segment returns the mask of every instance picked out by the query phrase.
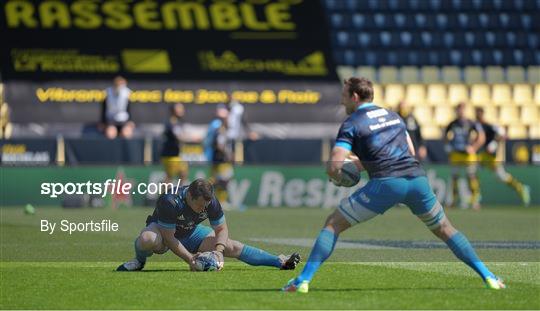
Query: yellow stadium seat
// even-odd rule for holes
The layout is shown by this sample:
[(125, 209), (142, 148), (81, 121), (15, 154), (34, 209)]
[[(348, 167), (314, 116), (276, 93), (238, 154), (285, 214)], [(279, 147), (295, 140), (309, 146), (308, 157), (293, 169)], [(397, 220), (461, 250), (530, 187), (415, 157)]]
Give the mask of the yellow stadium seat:
[(433, 118), (432, 107), (428, 106), (415, 106), (414, 109), (413, 114), (417, 120), (419, 124), (423, 126), (426, 125), (431, 125), (435, 122), (433, 122)]
[(511, 88), (512, 87), (508, 84), (497, 84), (493, 86), (492, 96), (492, 100), (490, 101), (496, 105), (507, 105), (512, 103)]
[(441, 84), (429, 84), (427, 87), (427, 103), (434, 106), (446, 104), (447, 94), (447, 90), (445, 85)]
[(460, 83), (461, 81), (461, 71), (459, 67), (453, 66), (444, 66), (442, 69), (442, 81), (446, 83)]
[(442, 131), (440, 127), (435, 125), (425, 125), (427, 126), (422, 126), (421, 129), (422, 135), (424, 139), (440, 139), (442, 136)]
[(493, 106), (485, 106), (483, 107), (484, 111), (484, 117), (488, 122), (493, 123), (497, 123), (498, 119), (497, 111), (497, 107)]
[(485, 74), (486, 78), (486, 82), (492, 84), (499, 83), (503, 83), (505, 82), (504, 75), (504, 71), (502, 67), (498, 66), (487, 66), (486, 69)]
[(469, 98), (468, 89), (466, 85), (462, 84), (452, 84), (449, 86), (448, 95), (448, 101), (451, 105), (455, 105), (461, 102), (468, 102)]
[(532, 88), (529, 84), (518, 84), (514, 86), (513, 91), (513, 102), (518, 105), (524, 105), (531, 104), (533, 103), (533, 99)]
[(484, 83), (483, 70), (481, 67), (477, 66), (466, 66), (464, 70), (464, 79), (466, 83), (471, 84), (480, 83)]
[(437, 83), (441, 81), (440, 78), (440, 72), (438, 67), (434, 66), (423, 66), (425, 67), (421, 67), (421, 81), (426, 84)]
[(406, 93), (405, 100), (406, 102), (412, 105), (422, 105), (426, 103), (426, 91), (424, 85), (420, 84), (411, 84), (406, 86)]
[(476, 106), (483, 106), (490, 105), (491, 101), (490, 90), (489, 85), (485, 84), (475, 84), (471, 86), (471, 92), (470, 99), (472, 104)]
[(499, 123), (503, 125), (508, 125), (520, 123), (519, 118), (518, 109), (516, 106), (510, 105), (500, 106), (499, 119)]
[(374, 84), (373, 87), (374, 93), (374, 97), (373, 102), (378, 105), (384, 106), (383, 94), (383, 90), (382, 86), (378, 84)]
[(382, 84), (386, 84), (397, 83), (398, 81), (398, 71), (396, 67), (390, 66), (381, 66), (379, 70), (379, 82)]
[(338, 66), (336, 70), (339, 78), (340, 80), (340, 82), (344, 80), (354, 76), (355, 74), (355, 70), (353, 67), (347, 66)]
[(530, 66), (527, 68), (528, 76), (528, 82), (532, 84), (536, 84), (540, 83), (540, 66)]
[(405, 97), (404, 86), (400, 84), (390, 84), (385, 87), (385, 93), (384, 97), (386, 99), (384, 100), (387, 106), (394, 107), (396, 106), (398, 102), (404, 100)]
[(376, 69), (375, 67), (365, 66), (359, 66), (358, 68), (357, 66), (356, 75), (359, 77), (363, 77), (368, 79), (374, 83), (375, 83), (378, 81), (376, 73), (377, 73)]
[(529, 138), (534, 139), (539, 139), (540, 137), (540, 125), (538, 124), (533, 125), (529, 126)]
[(525, 81), (525, 71), (524, 67), (518, 66), (509, 66), (506, 71), (507, 81), (509, 83), (515, 84), (518, 83), (524, 83)]
[(473, 119), (475, 118), (475, 107), (473, 105), (467, 104), (465, 106), (465, 113), (466, 117)]
[(401, 76), (401, 82), (406, 84), (411, 83), (418, 83), (419, 81), (419, 72), (417, 67), (413, 66), (405, 66), (400, 69)]
[(535, 89), (535, 95), (534, 100), (535, 104), (540, 106), (540, 84), (536, 84)]
[(443, 106), (436, 106), (435, 109), (434, 114), (436, 126), (437, 125), (441, 127), (446, 127), (454, 118), (454, 111), (452, 107), (445, 105), (441, 105)]
[(527, 105), (521, 107), (520, 122), (524, 124), (530, 125), (535, 124), (540, 124), (540, 107), (533, 105)]
[(515, 125), (510, 125), (508, 128), (507, 134), (508, 138), (513, 139), (523, 139), (528, 137), (528, 132), (526, 126), (517, 124), (518, 125), (514, 124)]

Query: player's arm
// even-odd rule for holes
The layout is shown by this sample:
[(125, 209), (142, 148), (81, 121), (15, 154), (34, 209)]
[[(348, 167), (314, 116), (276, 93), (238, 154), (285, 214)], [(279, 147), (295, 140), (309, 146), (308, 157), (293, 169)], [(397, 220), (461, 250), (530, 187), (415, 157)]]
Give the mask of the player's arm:
[(182, 259), (186, 262), (191, 265), (191, 262), (193, 258), (193, 254), (190, 253), (175, 236), (175, 228), (168, 228), (164, 227), (160, 224), (159, 228), (161, 235), (163, 239), (163, 243), (176, 255)]
[(411, 155), (415, 156), (416, 154), (414, 146), (411, 138), (408, 132), (406, 132), (406, 136), (408, 145), (409, 153), (410, 151)]
[(350, 149), (346, 148), (342, 146), (336, 146), (331, 150), (330, 160), (327, 165), (327, 173), (330, 179), (336, 180), (340, 180), (340, 171), (343, 166), (344, 161), (349, 157), (350, 153)]
[(470, 153), (474, 153), (478, 151), (484, 144), (486, 139), (485, 133), (480, 124), (476, 123), (475, 122), (474, 127), (474, 128), (477, 134), (476, 137), (470, 146), (472, 149)]
[(208, 212), (209, 221), (214, 231), (215, 235), (215, 252), (218, 256), (218, 260), (221, 264), (220, 270), (223, 266), (224, 261), (223, 257), (226, 245), (229, 239), (229, 231), (221, 205), (218, 200), (214, 198), (214, 201), (212, 202)]

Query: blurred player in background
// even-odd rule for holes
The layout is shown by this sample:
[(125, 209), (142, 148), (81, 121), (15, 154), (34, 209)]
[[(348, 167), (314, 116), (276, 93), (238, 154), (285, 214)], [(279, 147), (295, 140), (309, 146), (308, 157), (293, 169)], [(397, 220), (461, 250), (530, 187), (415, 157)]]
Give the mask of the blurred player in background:
[(475, 108), (476, 119), (482, 127), (485, 134), (485, 142), (481, 149), (479, 156), (480, 164), (494, 172), (499, 180), (514, 189), (521, 199), (523, 204), (527, 207), (530, 203), (530, 187), (521, 183), (506, 171), (502, 163), (496, 159), (497, 152), (501, 144), (506, 140), (502, 129), (499, 127), (489, 123), (485, 120), (484, 113), (484, 109), (480, 107)]
[(106, 89), (106, 97), (102, 104), (101, 121), (99, 129), (103, 131), (105, 135), (108, 139), (113, 139), (119, 136), (126, 138), (131, 138), (133, 135), (135, 124), (131, 119), (130, 110), (130, 103), (129, 98), (131, 91), (127, 86), (127, 80), (120, 76), (114, 78), (112, 87)]
[(405, 101), (399, 101), (396, 112), (397, 111), (398, 115), (402, 118), (404, 122), (410, 137), (416, 149), (416, 152), (418, 159), (422, 160), (426, 159), (427, 155), (427, 151), (422, 135), (420, 126), (416, 119), (412, 113), (412, 109)]
[(456, 107), (456, 119), (451, 122), (447, 127), (444, 133), (445, 148), (449, 155), (449, 161), (452, 168), (452, 201), (451, 206), (456, 206), (459, 195), (459, 188), (458, 181), (463, 170), (465, 170), (469, 188), (471, 195), (468, 205), (474, 209), (480, 209), (480, 188), (477, 176), (477, 165), (478, 161), (477, 152), (483, 145), (485, 141), (485, 134), (481, 125), (477, 122), (467, 118), (465, 114), (465, 103), (459, 103)]
[(256, 132), (252, 131), (247, 119), (244, 106), (234, 99), (233, 99), (226, 105), (229, 111), (228, 118), (228, 137), (234, 142), (241, 140), (246, 136), (249, 140), (255, 140), (259, 137)]
[(505, 287), (501, 280), (491, 273), (477, 255), (467, 238), (452, 226), (441, 205), (437, 200), (429, 184), (424, 171), (416, 158), (414, 148), (403, 121), (396, 113), (377, 106), (372, 103), (374, 95), (371, 81), (364, 78), (350, 78), (344, 82), (341, 102), (349, 116), (343, 123), (340, 129), (327, 166), (327, 173), (331, 180), (338, 183), (342, 178), (343, 163), (352, 153), (360, 159), (358, 165), (366, 170), (370, 178), (368, 183), (349, 197), (342, 200), (338, 208), (328, 218), (314, 245), (308, 260), (301, 274), (283, 287), (283, 291), (307, 293), (309, 289), (309, 283), (320, 266), (332, 253), (340, 233), (355, 225), (366, 221), (385, 212), (398, 203), (404, 203), (438, 237), (445, 242), (456, 256), (480, 275), (489, 289), (500, 289)]
[(166, 183), (171, 182), (178, 178), (181, 180), (181, 184), (185, 184), (188, 179), (189, 167), (188, 162), (183, 160), (180, 155), (183, 143), (193, 143), (200, 142), (200, 139), (198, 139), (187, 132), (184, 124), (185, 108), (182, 103), (176, 103), (170, 107), (170, 115), (165, 125), (164, 136), (164, 141), (161, 153), (161, 161), (164, 167), (166, 174)]
[(216, 191), (216, 196), (226, 210), (231, 208), (228, 199), (228, 184), (234, 175), (233, 160), (233, 143), (228, 134), (228, 123), (229, 111), (226, 105), (218, 105), (216, 112), (216, 117), (209, 125), (207, 135), (204, 142), (205, 148), (205, 155), (208, 161), (212, 162), (211, 172), (212, 178)]
[[(223, 257), (236, 258), (248, 264), (256, 266), (269, 266), (287, 270), (295, 269), (300, 260), (299, 253), (294, 253), (289, 256), (281, 255), (277, 256), (260, 249), (229, 239), (228, 228), (222, 208), (219, 201), (214, 195), (211, 183), (203, 179), (197, 179), (188, 186), (182, 186), (173, 193), (163, 194), (159, 197), (153, 214), (148, 216), (145, 227), (135, 241), (134, 245), (136, 258), (117, 267), (117, 271), (138, 271), (144, 268), (147, 258), (154, 254), (163, 254), (170, 250), (189, 265), (191, 270), (195, 270), (195, 260), (198, 254), (204, 252), (214, 252), (219, 262), (223, 265)], [(208, 218), (212, 228), (199, 224)]]

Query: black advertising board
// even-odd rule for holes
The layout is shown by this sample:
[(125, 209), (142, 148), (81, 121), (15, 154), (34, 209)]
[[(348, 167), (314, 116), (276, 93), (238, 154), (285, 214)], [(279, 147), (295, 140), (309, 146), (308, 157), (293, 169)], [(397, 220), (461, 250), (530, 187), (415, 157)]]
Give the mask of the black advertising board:
[(15, 80), (68, 80), (108, 79), (116, 75), (123, 75), (132, 79), (167, 80), (336, 80), (335, 71), (330, 59), (328, 35), (321, 3), (317, 0), (206, 0), (194, 1), (56, 0), (37, 1), (21, 0), (2, 1), (1, 27), (2, 47), (2, 77), (4, 81)]

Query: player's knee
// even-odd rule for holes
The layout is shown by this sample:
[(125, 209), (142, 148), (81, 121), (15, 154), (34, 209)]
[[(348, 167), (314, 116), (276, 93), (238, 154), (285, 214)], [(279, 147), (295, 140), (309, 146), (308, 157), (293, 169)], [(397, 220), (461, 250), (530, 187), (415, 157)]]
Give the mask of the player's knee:
[(344, 218), (338, 210), (336, 210), (331, 214), (327, 217), (324, 227), (329, 230), (333, 231), (336, 235), (340, 234), (341, 232), (350, 227), (350, 223)]
[(439, 223), (437, 227), (433, 228), (432, 231), (437, 237), (444, 241), (448, 240), (451, 236), (455, 234), (456, 230), (448, 220), (445, 216)]
[(229, 239), (226, 244), (225, 247), (224, 255), (228, 257), (236, 257), (240, 256), (240, 252), (241, 253), (244, 246), (241, 242), (234, 240)]
[(149, 231), (145, 231), (140, 234), (139, 239), (139, 244), (142, 249), (149, 250), (154, 249), (157, 239), (157, 235), (155, 232)]
[(108, 139), (112, 139), (116, 138), (118, 133), (116, 127), (114, 126), (110, 125), (106, 127), (105, 131), (105, 135)]

